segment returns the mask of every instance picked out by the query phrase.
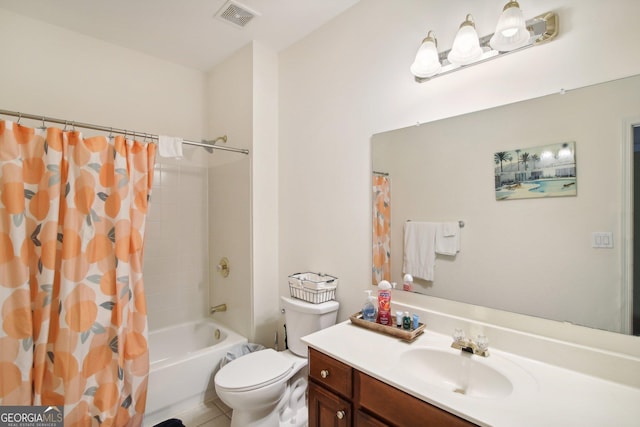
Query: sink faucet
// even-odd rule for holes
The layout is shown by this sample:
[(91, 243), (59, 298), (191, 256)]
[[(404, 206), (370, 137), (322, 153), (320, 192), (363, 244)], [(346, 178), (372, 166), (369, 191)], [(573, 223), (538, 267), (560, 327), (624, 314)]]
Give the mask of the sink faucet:
[(476, 341), (466, 338), (463, 330), (458, 328), (454, 332), (453, 338), (454, 340), (450, 347), (458, 349), (465, 353), (474, 354), (484, 357), (489, 357), (488, 346), (488, 339), (483, 335), (478, 335)]

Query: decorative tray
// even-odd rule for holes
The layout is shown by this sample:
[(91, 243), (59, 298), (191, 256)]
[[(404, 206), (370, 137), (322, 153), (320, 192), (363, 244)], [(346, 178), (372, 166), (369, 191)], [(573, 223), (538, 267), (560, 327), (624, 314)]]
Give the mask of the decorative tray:
[(362, 319), (362, 312), (358, 312), (350, 317), (350, 320), (353, 324), (378, 332), (393, 336), (409, 342), (414, 341), (417, 337), (423, 333), (426, 325), (420, 322), (418, 328), (407, 330), (393, 326), (384, 325)]

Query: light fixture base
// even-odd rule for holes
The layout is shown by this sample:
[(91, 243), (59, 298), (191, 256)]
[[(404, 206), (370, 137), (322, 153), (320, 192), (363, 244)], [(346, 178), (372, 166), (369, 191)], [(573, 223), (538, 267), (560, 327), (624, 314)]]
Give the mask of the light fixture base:
[(536, 39), (535, 43), (536, 45), (544, 43), (552, 40), (558, 35), (559, 27), (558, 14), (551, 12), (546, 13), (533, 18), (533, 20), (537, 20), (537, 22), (544, 22), (545, 28), (541, 35)]

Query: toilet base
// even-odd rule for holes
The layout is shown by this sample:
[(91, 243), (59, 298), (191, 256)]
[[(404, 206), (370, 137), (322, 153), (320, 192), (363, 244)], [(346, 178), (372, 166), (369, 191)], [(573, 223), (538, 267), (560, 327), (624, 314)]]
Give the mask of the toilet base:
[(284, 414), (284, 420), (282, 416), (279, 422), (279, 427), (306, 427), (308, 424), (308, 408), (305, 401), (305, 404), (299, 408), (296, 412), (290, 411)]
[(287, 384), (286, 389), (281, 398), (275, 406), (262, 409), (249, 411), (238, 409), (233, 410), (231, 421), (231, 427), (306, 427), (308, 419), (308, 411), (306, 398), (307, 382), (306, 380), (307, 370), (303, 368), (293, 376)]
[(230, 426), (235, 427), (304, 427), (308, 426), (308, 409), (306, 403), (302, 406), (294, 413), (290, 408), (281, 415), (274, 411), (272, 412), (266, 411), (262, 413), (250, 412), (246, 412), (235, 410), (234, 409)]
[(274, 411), (258, 411), (252, 412), (246, 411), (234, 410), (233, 412), (230, 427), (267, 427), (269, 426), (274, 427), (279, 425), (278, 414)]

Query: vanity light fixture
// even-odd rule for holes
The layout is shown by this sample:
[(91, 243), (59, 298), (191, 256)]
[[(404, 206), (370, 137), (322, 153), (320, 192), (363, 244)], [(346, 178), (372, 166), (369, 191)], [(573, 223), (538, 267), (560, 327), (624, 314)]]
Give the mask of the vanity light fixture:
[(548, 12), (525, 21), (517, 1), (510, 0), (504, 7), (497, 24), (495, 33), (478, 38), (473, 18), (469, 13), (460, 27), (450, 50), (437, 53), (437, 42), (433, 31), (429, 31), (427, 36), (422, 42), (416, 54), (415, 60), (411, 66), (411, 71), (417, 82), (421, 83), (442, 75), (501, 56), (528, 48), (552, 40), (557, 36), (559, 24), (558, 15), (553, 12)]
[(492, 49), (505, 52), (511, 51), (519, 48), (523, 46), (529, 41), (530, 35), (527, 29), (525, 19), (517, 1), (512, 0), (505, 5), (496, 27), (496, 31), (491, 38), (489, 43)]
[(483, 50), (480, 46), (478, 35), (476, 31), (472, 15), (468, 14), (465, 20), (460, 26), (454, 40), (452, 48), (447, 56), (448, 61), (455, 65), (468, 65), (478, 60), (482, 56)]
[(416, 76), (422, 78), (427, 78), (439, 73), (442, 67), (437, 49), (437, 41), (433, 32), (434, 31), (429, 31), (427, 37), (422, 42), (419, 48), (414, 61), (411, 67), (411, 72)]

